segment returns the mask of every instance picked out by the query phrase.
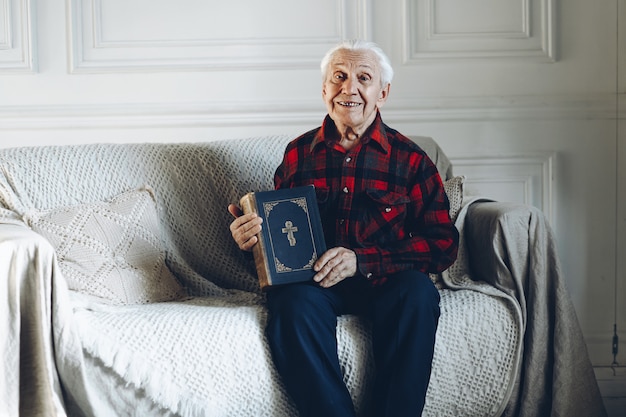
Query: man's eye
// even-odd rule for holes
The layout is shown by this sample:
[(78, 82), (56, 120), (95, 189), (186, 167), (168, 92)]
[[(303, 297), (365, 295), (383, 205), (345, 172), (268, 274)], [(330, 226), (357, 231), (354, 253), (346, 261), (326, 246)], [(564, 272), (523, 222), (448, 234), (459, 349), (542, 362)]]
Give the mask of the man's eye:
[(359, 77), (362, 82), (367, 82), (371, 80), (371, 77), (370, 77), (366, 75), (363, 75)]

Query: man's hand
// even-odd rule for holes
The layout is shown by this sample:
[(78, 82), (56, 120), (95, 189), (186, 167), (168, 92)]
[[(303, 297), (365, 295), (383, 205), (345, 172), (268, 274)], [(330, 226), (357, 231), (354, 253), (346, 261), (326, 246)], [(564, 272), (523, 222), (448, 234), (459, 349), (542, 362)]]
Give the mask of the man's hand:
[(338, 283), (347, 278), (352, 277), (357, 274), (357, 258), (355, 252), (343, 247), (336, 247), (326, 251), (314, 264), (314, 269), (317, 273), (314, 277), (314, 281), (318, 282), (321, 287), (328, 288)]
[(241, 250), (250, 251), (255, 244), (257, 243), (258, 239), (256, 235), (261, 231), (262, 218), (255, 213), (244, 214), (240, 208), (234, 204), (230, 204), (228, 207), (228, 211), (236, 218), (230, 225), (230, 230), (233, 238)]

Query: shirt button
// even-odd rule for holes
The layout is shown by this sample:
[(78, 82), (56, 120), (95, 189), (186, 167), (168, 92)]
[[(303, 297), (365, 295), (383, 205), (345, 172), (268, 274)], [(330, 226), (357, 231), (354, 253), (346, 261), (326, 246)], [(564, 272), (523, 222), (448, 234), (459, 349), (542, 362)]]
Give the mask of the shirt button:
[(344, 160), (348, 163), (351, 162), (352, 158), (350, 157), (348, 157)]
[(392, 211), (392, 208), (390, 207), (386, 207), (385, 210), (386, 213), (388, 213)]
[(346, 194), (350, 192), (349, 191), (348, 187), (344, 187), (342, 191)]
[(366, 277), (367, 279), (371, 279), (373, 275), (371, 272), (369, 273), (367, 273)]
[(345, 219), (340, 219), (339, 222), (340, 225), (343, 225), (345, 221)]

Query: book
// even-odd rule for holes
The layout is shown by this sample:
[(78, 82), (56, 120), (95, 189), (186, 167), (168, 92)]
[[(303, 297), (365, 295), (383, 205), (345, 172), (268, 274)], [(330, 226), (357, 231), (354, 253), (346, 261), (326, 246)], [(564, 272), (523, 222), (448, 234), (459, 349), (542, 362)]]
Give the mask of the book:
[(319, 256), (326, 251), (326, 247), (314, 186), (310, 185), (292, 188), (248, 193), (241, 198), (240, 204), (244, 213), (256, 212), (263, 220), (262, 229), (258, 236), (258, 243), (252, 248), (260, 286), (263, 291), (272, 286), (312, 280), (315, 273), (313, 266)]

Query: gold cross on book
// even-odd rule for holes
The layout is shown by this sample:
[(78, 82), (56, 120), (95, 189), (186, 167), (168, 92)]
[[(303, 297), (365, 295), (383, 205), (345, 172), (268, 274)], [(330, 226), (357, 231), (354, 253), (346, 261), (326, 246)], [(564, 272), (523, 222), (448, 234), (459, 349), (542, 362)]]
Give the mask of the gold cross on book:
[(293, 226), (292, 222), (288, 220), (288, 221), (285, 222), (285, 227), (281, 229), (282, 233), (286, 233), (289, 241), (290, 246), (292, 246), (292, 247), (296, 245), (296, 240), (294, 234), (294, 232), (298, 232), (298, 228)]

